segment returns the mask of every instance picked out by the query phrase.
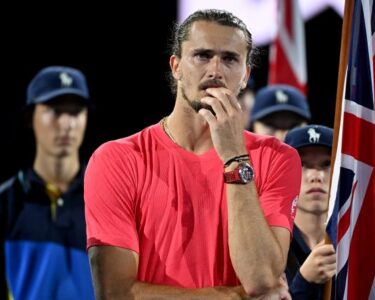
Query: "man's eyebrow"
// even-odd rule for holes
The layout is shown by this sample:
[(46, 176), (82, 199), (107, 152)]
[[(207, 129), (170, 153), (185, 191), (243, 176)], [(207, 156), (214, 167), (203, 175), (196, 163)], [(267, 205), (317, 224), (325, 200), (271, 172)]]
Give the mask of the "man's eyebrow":
[[(219, 52), (215, 50), (204, 48), (198, 48), (193, 50), (193, 54), (206, 54), (213, 55), (213, 54)], [(241, 56), (237, 53), (232, 51), (219, 51), (220, 56), (221, 55), (226, 56), (238, 57)]]
[(193, 50), (193, 54), (213, 54), (214, 52), (214, 50), (205, 48), (198, 48)]
[(239, 57), (241, 56), (238, 54), (238, 53), (230, 51), (224, 51), (221, 53), (225, 56), (237, 57), (235, 58)]

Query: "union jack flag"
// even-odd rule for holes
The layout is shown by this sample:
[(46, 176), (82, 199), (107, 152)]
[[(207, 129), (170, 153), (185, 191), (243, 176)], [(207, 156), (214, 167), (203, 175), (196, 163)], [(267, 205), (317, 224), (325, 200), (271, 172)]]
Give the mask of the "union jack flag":
[[(335, 112), (340, 114), (336, 119), (335, 129), (338, 133), (338, 140), (330, 194), (331, 198), (329, 212), (330, 220), (326, 230), (336, 248), (337, 260), (337, 271), (335, 281), (335, 299), (375, 299), (375, 145), (374, 81), (375, 23), (373, 0), (347, 0), (345, 11), (346, 17), (349, 21), (349, 36), (347, 45), (349, 52), (346, 60), (341, 62), (346, 65), (342, 69), (346, 74), (343, 79), (341, 95), (343, 95), (342, 99), (337, 98), (341, 103), (341, 109)], [(342, 47), (346, 47), (343, 42)]]
[(269, 77), (268, 84), (287, 84), (296, 87), (306, 95), (307, 89), (306, 52), (305, 49), (305, 31), (304, 24), (300, 10), (298, 0), (278, 0), (278, 33), (275, 40), (272, 45), (270, 51), (270, 60)]

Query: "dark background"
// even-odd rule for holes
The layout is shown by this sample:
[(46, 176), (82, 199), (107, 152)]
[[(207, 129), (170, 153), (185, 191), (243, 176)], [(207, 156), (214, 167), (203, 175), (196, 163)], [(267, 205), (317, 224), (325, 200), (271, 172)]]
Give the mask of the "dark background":
[[(132, 9), (125, 10), (118, 4), (108, 3), (93, 7), (64, 2), (57, 7), (44, 4), (27, 7), (23, 4), (22, 10), (18, 7), (4, 9), (1, 24), (2, 69), (0, 75), (2, 91), (0, 110), (1, 146), (0, 151), (0, 182), (14, 174), (18, 168), (31, 164), (34, 154), (34, 143), (30, 133), (23, 124), (22, 109), (25, 99), (27, 85), (34, 75), (42, 68), (49, 65), (65, 65), (79, 68), (86, 74), (92, 99), (97, 107), (90, 117), (88, 129), (81, 156), (86, 160), (95, 148), (105, 141), (122, 137), (137, 132), (146, 126), (157, 122), (173, 109), (174, 99), (170, 93), (166, 78), (168, 71), (168, 42), (173, 22), (176, 20), (177, 4), (172, 1), (166, 4), (137, 2), (132, 5)], [(312, 122), (333, 126), (342, 19), (332, 9), (328, 9), (306, 22), (306, 44), (309, 92), (308, 96), (313, 118)], [(268, 59), (268, 45), (261, 47), (260, 65), (253, 73), (257, 89), (265, 85), (267, 81)]]

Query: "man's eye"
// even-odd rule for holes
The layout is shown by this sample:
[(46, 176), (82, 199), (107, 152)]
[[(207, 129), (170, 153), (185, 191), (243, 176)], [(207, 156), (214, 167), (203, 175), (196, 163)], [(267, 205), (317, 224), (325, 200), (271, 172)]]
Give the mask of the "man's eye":
[(226, 56), (225, 58), (224, 56), (224, 61), (230, 63), (236, 62), (237, 60), (235, 57), (231, 56)]
[(196, 54), (196, 57), (200, 59), (205, 60), (209, 59), (209, 55), (205, 53), (200, 53)]
[(58, 116), (62, 114), (62, 111), (58, 109), (54, 109), (54, 114)]
[(78, 107), (61, 108), (54, 108), (53, 111), (56, 116), (59, 116), (65, 113), (70, 115), (73, 116), (77, 116), (83, 109), (83, 107), (77, 106)]

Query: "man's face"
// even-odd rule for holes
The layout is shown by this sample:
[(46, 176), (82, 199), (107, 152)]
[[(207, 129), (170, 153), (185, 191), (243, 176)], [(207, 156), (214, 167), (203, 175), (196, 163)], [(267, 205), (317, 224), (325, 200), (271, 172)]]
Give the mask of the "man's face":
[(292, 129), (297, 127), (301, 127), (307, 124), (306, 121), (296, 114), (292, 112), (284, 111), (279, 111), (281, 112), (276, 112), (269, 115), (261, 119), (254, 122), (253, 127), (253, 131), (258, 134), (265, 135), (273, 136), (277, 138), (283, 142), (288, 131)]
[(323, 213), (327, 211), (328, 201), (329, 181), (331, 160), (330, 159), (331, 155), (330, 148), (318, 146), (312, 146), (308, 147), (304, 147), (298, 150), (301, 158), (302, 166), (302, 176), (301, 189), (297, 206), (298, 209), (308, 213), (319, 214)]
[(237, 95), (241, 88), (245, 88), (250, 72), (250, 67), (246, 62), (247, 51), (245, 35), (241, 30), (232, 27), (219, 25), (215, 23), (202, 21), (193, 22), (190, 32), (189, 39), (182, 43), (182, 53), (180, 58), (172, 56), (170, 60), (173, 75), (177, 82), (177, 98), (181, 98), (187, 102), (190, 107), (197, 111), (202, 107), (200, 99), (208, 95), (205, 89), (215, 87), (226, 87)]
[(73, 96), (62, 96), (45, 104), (37, 104), (34, 110), (32, 122), (36, 141), (37, 153), (61, 158), (77, 153), (82, 143), (87, 122), (87, 107), (78, 99)]

